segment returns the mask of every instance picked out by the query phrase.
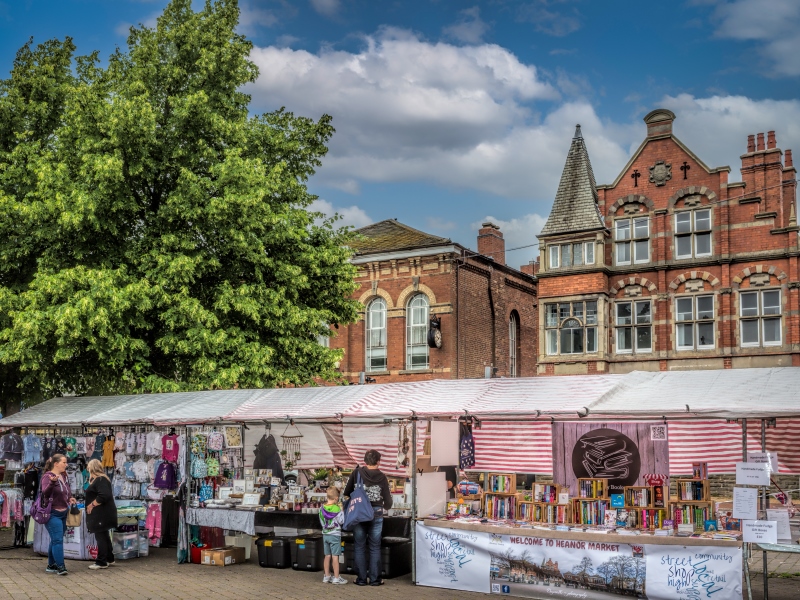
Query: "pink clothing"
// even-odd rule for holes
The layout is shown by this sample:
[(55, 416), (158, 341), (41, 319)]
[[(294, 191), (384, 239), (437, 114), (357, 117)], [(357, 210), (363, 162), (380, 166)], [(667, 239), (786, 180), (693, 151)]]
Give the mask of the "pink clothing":
[(146, 517), (145, 526), (148, 530), (148, 537), (150, 545), (156, 546), (160, 543), (161, 533), (161, 506), (157, 503), (153, 503), (148, 506)]
[(165, 461), (176, 462), (178, 459), (179, 454), (178, 439), (178, 435), (167, 435), (162, 438), (162, 457)]

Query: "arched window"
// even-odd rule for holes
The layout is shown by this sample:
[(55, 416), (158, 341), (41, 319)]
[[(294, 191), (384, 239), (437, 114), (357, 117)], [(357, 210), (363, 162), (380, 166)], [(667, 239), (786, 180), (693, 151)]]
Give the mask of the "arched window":
[(518, 360), (517, 356), (518, 340), (518, 320), (515, 312), (512, 312), (509, 320), (509, 377), (518, 377)]
[(406, 317), (407, 321), (406, 362), (406, 369), (410, 370), (417, 369), (428, 369), (429, 357), (427, 340), (429, 313), (429, 300), (424, 294), (417, 294), (408, 302)]
[(387, 338), (386, 305), (385, 301), (381, 298), (376, 298), (368, 304), (366, 315), (366, 372), (383, 371), (387, 370)]

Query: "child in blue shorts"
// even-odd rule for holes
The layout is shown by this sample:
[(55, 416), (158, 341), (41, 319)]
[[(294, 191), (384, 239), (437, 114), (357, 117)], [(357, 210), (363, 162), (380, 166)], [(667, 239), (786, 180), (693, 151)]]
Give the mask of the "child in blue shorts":
[(342, 553), (341, 540), (341, 527), (344, 521), (344, 514), (339, 502), (339, 490), (332, 486), (327, 489), (327, 503), (320, 509), (319, 516), (323, 532), (324, 562), (324, 574), (323, 583), (344, 584), (348, 582), (339, 575), (339, 557)]

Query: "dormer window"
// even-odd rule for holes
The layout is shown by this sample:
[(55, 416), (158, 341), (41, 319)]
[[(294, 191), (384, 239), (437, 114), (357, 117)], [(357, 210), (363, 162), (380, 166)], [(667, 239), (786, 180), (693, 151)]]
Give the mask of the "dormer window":
[(549, 245), (549, 269), (566, 268), (576, 266), (591, 265), (595, 263), (594, 250), (594, 241), (576, 243), (554, 244)]

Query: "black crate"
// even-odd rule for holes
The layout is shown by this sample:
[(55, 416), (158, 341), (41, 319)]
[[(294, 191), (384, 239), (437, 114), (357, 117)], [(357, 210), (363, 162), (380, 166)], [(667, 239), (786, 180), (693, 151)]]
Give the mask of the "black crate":
[(261, 567), (283, 569), (290, 567), (291, 565), (290, 540), (285, 538), (263, 537), (257, 539), (255, 543), (258, 551), (258, 559)]
[(292, 567), (294, 570), (313, 571), (322, 571), (324, 566), (324, 551), (323, 540), (321, 536), (303, 536), (305, 537), (290, 538), (291, 556)]
[[(400, 539), (383, 539), (381, 550), (381, 577), (389, 579), (401, 576), (411, 572), (412, 546), (410, 540)], [(347, 539), (343, 548), (344, 561), (340, 568), (343, 573), (356, 574), (354, 556), (354, 543), (352, 539)], [(367, 560), (369, 551), (367, 547)]]

